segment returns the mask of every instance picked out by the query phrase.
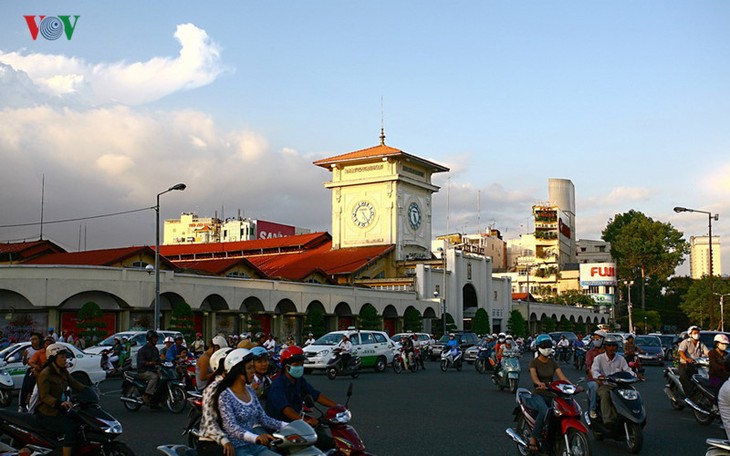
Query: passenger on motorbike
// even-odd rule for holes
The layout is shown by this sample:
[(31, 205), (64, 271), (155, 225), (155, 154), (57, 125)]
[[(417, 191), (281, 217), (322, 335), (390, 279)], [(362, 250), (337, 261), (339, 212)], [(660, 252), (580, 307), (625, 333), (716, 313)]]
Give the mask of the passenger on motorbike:
[(411, 341), (413, 346), (415, 360), (421, 368), (421, 369), (425, 370), (424, 362), (423, 360), (425, 356), (425, 348), (424, 343), (421, 343), (418, 339), (418, 335), (414, 333), (411, 337)]
[(597, 393), (601, 401), (601, 412), (603, 423), (609, 427), (616, 418), (616, 412), (611, 400), (611, 392), (613, 387), (603, 382), (606, 377), (619, 372), (627, 372), (634, 376), (637, 376), (630, 367), (623, 356), (617, 354), (618, 346), (618, 340), (613, 336), (607, 336), (603, 342), (605, 348), (605, 352), (597, 356), (593, 360), (591, 368), (591, 373), (592, 377), (599, 386)]
[(196, 363), (196, 383), (198, 390), (203, 390), (212, 377), (212, 375), (217, 366), (211, 364), (212, 356), (215, 353), (220, 349), (229, 347), (225, 338), (225, 337), (218, 335), (209, 341), (208, 347), (198, 359)]
[(25, 411), (28, 399), (36, 384), (36, 374), (33, 373), (33, 368), (28, 363), (35, 353), (43, 349), (41, 344), (42, 340), (41, 334), (37, 332), (32, 332), (30, 336), (31, 345), (23, 351), (22, 361), (23, 365), (29, 365), (24, 376), (21, 389), (19, 395), (19, 412)]
[(401, 345), (402, 357), (404, 366), (404, 370), (409, 368), (409, 363), (410, 357), (408, 356), (414, 354), (414, 348), (412, 342), (410, 338), (405, 335), (401, 337)]
[(550, 394), (547, 389), (549, 384), (552, 382), (555, 376), (564, 381), (569, 382), (568, 378), (564, 375), (558, 363), (550, 357), (553, 353), (553, 340), (548, 334), (542, 334), (536, 338), (535, 344), (538, 350), (538, 356), (530, 361), (529, 366), (530, 375), (535, 388), (530, 399), (531, 405), (538, 412), (535, 420), (535, 424), (532, 431), (529, 443), (529, 451), (536, 452), (539, 450), (538, 439), (542, 431), (550, 404), (552, 402)]
[(163, 347), (163, 348), (159, 350), (159, 356), (161, 361), (165, 361), (166, 359), (167, 352), (174, 344), (174, 340), (171, 336), (167, 336), (163, 341), (164, 346)]
[(267, 456), (277, 455), (266, 447), (275, 439), (269, 433), (259, 434), (253, 431), (256, 426), (262, 426), (269, 431), (277, 431), (289, 423), (269, 417), (263, 409), (250, 385), (254, 373), (253, 356), (248, 349), (235, 349), (228, 354), (224, 361), (226, 375), (216, 387), (213, 401), (217, 406), (220, 416), (220, 422), (225, 433), (235, 448), (235, 456), (252, 456), (256, 455)]
[(71, 456), (77, 437), (79, 425), (71, 418), (60, 412), (70, 409), (73, 405), (65, 395), (68, 386), (77, 391), (82, 391), (85, 386), (73, 378), (65, 367), (68, 353), (66, 347), (59, 343), (53, 343), (46, 348), (47, 360), (37, 379), (39, 401), (36, 410), (36, 415), (40, 424), (46, 429), (61, 432), (63, 436), (62, 456)]
[(159, 375), (156, 368), (161, 359), (159, 351), (156, 346), (158, 338), (157, 332), (153, 330), (149, 330), (146, 334), (146, 338), (147, 342), (144, 346), (140, 348), (137, 354), (137, 363), (138, 377), (148, 382), (143, 395), (143, 400), (146, 404), (150, 403), (152, 397), (156, 391)]
[(171, 362), (175, 362), (179, 357), (183, 349), (187, 350), (185, 343), (184, 338), (180, 333), (174, 337), (174, 345), (168, 348), (165, 355), (166, 361)]
[(217, 409), (213, 400), (216, 388), (225, 375), (224, 358), (234, 349), (227, 347), (216, 350), (210, 357), (210, 365), (217, 368), (210, 378), (208, 386), (203, 392), (202, 397), (202, 414), (199, 432), (198, 446), (197, 449), (199, 454), (204, 454), (208, 456), (235, 456), (235, 449), (225, 433), (222, 429), (219, 422), (220, 418)]
[[(296, 346), (287, 348), (281, 355), (282, 375), (272, 381), (266, 406), (266, 413), (275, 419), (292, 421), (302, 418), (302, 410), (305, 397), (309, 396), (316, 402), (326, 407), (332, 407), (338, 404), (310, 385), (303, 376), (304, 372), (304, 362), (305, 358), (302, 349)], [(316, 447), (325, 450), (334, 447), (331, 437), (324, 433), (322, 428), (318, 427), (319, 421), (313, 417), (304, 417), (305, 421), (317, 431), (318, 437)]]
[(678, 353), (680, 357), (679, 371), (680, 381), (686, 396), (691, 398), (694, 387), (691, 380), (693, 374), (697, 373), (696, 360), (701, 357), (707, 356), (709, 352), (706, 346), (699, 339), (700, 328), (696, 326), (691, 326), (687, 332), (689, 337), (680, 343), (678, 349)]
[(262, 347), (255, 347), (250, 351), (253, 356), (254, 374), (252, 384), (251, 384), (261, 404), (265, 407), (269, 389), (272, 381), (269, 375), (270, 364), (268, 351)]
[(726, 350), (730, 344), (730, 341), (725, 334), (717, 334), (714, 338), (714, 348), (708, 353), (709, 365), (709, 381), (711, 386), (718, 391), (721, 386), (730, 376), (730, 358), (727, 353)]
[(589, 399), (589, 414), (592, 419), (597, 418), (597, 393), (599, 385), (598, 384), (593, 377), (591, 368), (595, 357), (605, 352), (603, 345), (604, 338), (608, 335), (604, 330), (597, 330), (593, 333), (590, 345), (591, 348), (586, 352), (585, 364), (586, 372), (586, 387)]

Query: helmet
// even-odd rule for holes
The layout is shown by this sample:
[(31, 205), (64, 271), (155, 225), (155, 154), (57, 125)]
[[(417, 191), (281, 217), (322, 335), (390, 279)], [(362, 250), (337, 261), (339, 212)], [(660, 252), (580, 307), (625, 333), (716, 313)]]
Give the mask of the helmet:
[(163, 342), (166, 343), (174, 343), (175, 340), (171, 337), (173, 336), (167, 336), (164, 340)]
[(626, 336), (627, 341), (629, 339), (633, 339), (635, 337), (634, 334), (630, 333)]
[(53, 327), (49, 327), (48, 330), (48, 332), (53, 332), (54, 330), (54, 328)]
[(259, 358), (263, 357), (268, 356), (268, 352), (265, 348), (258, 346), (256, 346), (250, 350), (251, 354), (255, 357), (253, 358)]
[(146, 334), (146, 340), (148, 340), (148, 341), (154, 338), (159, 338), (159, 336), (157, 332), (153, 330), (148, 330)]
[(226, 358), (227, 354), (233, 350), (233, 349), (229, 347), (224, 347), (226, 348), (221, 348), (215, 352), (210, 356), (210, 364), (213, 371), (217, 370), (220, 364), (220, 361)]
[(605, 337), (603, 344), (605, 346), (618, 346), (618, 341), (616, 337), (611, 335), (609, 335)]
[(714, 342), (717, 342), (725, 344), (730, 345), (730, 341), (726, 335), (724, 334), (717, 334), (714, 338)]
[(217, 345), (220, 349), (228, 347), (228, 344), (224, 336), (218, 335), (219, 336), (215, 336), (212, 340), (212, 345)]
[(286, 348), (281, 355), (280, 359), (282, 364), (283, 365), (299, 361), (303, 361), (305, 358), (303, 350), (299, 347), (294, 345)]
[(549, 344), (549, 347), (542, 347), (545, 348), (552, 348), (553, 346), (553, 341), (551, 337), (546, 334), (542, 334), (537, 337), (535, 341), (535, 345), (539, 348), (541, 345), (545, 344)]
[(197, 332), (196, 335), (196, 337), (201, 337), (204, 335), (200, 332)]
[(175, 335), (174, 339), (175, 341), (180, 340), (184, 340), (184, 336), (182, 334), (179, 334)]
[(601, 330), (597, 330), (593, 332), (593, 335), (597, 335), (603, 338), (605, 338), (607, 335), (606, 331)]
[(46, 354), (49, 358), (53, 356), (55, 356), (59, 354), (68, 354), (68, 352), (67, 348), (63, 345), (59, 343), (55, 343), (50, 345), (46, 348)]
[(700, 331), (700, 328), (697, 326), (693, 325), (688, 328), (687, 333), (689, 334), (693, 331), (695, 330)]
[(507, 334), (506, 339), (513, 340), (513, 336), (512, 335), (508, 335)]
[(501, 338), (507, 337), (506, 336), (506, 334), (504, 332), (500, 332), (498, 336)]
[(225, 369), (226, 373), (230, 373), (233, 367), (242, 362), (244, 362), (253, 358), (253, 356), (248, 349), (241, 348), (239, 349), (237, 348), (228, 353), (225, 359), (224, 364)]

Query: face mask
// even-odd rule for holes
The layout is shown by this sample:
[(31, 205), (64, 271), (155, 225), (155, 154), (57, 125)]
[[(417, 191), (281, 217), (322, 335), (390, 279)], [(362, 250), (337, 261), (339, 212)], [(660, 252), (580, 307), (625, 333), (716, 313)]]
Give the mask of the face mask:
[(699, 334), (692, 334), (691, 337), (694, 340), (698, 340), (699, 338)]
[(551, 354), (552, 350), (553, 349), (547, 348), (539, 348), (539, 353), (544, 356), (547, 357)]
[(299, 378), (303, 376), (304, 372), (304, 366), (290, 366), (289, 370), (289, 374), (294, 378)]
[(505, 339), (504, 338), (500, 338), (499, 341), (500, 343), (504, 343), (505, 341)]
[(601, 348), (603, 343), (603, 341), (602, 339), (598, 339), (593, 341), (593, 346), (597, 348)]

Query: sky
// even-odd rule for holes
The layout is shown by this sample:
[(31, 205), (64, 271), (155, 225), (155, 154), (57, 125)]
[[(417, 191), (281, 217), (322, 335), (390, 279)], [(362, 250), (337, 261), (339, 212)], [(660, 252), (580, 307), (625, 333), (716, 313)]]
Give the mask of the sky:
[[(707, 234), (707, 215), (672, 212), (677, 205), (720, 214), (712, 232), (721, 237), (723, 273), (730, 273), (730, 31), (730, 1), (306, 1), (143, 1), (105, 2), (0, 0), (0, 238), (2, 242), (37, 239), (40, 232), (39, 222), (44, 181), (43, 218), (47, 222), (154, 207), (157, 193), (181, 181), (188, 189), (161, 196), (161, 217), (178, 218), (181, 212), (196, 212), (200, 217), (237, 214), (324, 231), (330, 229), (329, 172), (313, 165), (312, 161), (376, 145), (383, 125), (387, 144), (451, 168), (435, 177), (433, 233), (475, 232), (488, 226), (499, 229), (507, 240), (531, 231), (531, 205), (546, 200), (548, 177), (572, 179), (576, 189), (576, 225), (578, 239), (598, 239), (612, 216), (633, 209), (676, 227), (687, 237)], [(43, 225), (43, 236), (70, 250), (154, 244), (155, 214), (150, 209), (121, 216)], [(40, 15), (62, 19), (40, 24)], [(688, 274), (688, 260), (677, 273)]]

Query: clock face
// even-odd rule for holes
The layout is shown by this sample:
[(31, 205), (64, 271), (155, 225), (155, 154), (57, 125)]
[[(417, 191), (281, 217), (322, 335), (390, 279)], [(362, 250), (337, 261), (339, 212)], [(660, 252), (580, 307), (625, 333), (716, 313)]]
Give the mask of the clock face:
[(352, 213), (352, 219), (354, 224), (360, 227), (365, 227), (371, 224), (374, 218), (375, 212), (374, 206), (370, 202), (364, 201), (359, 201), (355, 206)]
[(422, 216), (420, 208), (416, 202), (409, 204), (408, 211), (408, 218), (410, 226), (415, 230), (419, 228), (421, 224)]

